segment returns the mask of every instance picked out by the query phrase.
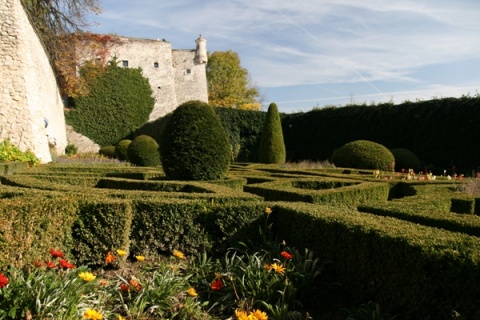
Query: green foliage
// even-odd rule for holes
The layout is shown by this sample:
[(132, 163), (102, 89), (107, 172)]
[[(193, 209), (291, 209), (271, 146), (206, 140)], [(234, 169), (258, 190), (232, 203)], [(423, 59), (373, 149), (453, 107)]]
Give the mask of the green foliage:
[(110, 145), (106, 146), (105, 146), (101, 148), (100, 147), (99, 154), (101, 155), (110, 158), (116, 158), (115, 147), (116, 146)]
[(27, 162), (29, 166), (33, 166), (37, 165), (41, 162), (35, 155), (32, 151), (28, 150), (24, 152), (14, 145), (10, 143), (10, 139), (4, 139), (0, 144), (0, 161), (11, 162), (9, 161)]
[(116, 61), (111, 61), (103, 73), (88, 83), (89, 94), (75, 99), (75, 107), (65, 114), (67, 123), (73, 126), (76, 131), (86, 136), (102, 146), (113, 145), (142, 125), (147, 121), (155, 103), (148, 80), (142, 76), (141, 69), (123, 68), (116, 65)]
[(260, 163), (281, 164), (285, 163), (286, 153), (280, 117), (276, 103), (271, 103), (269, 106), (262, 133), (260, 145), (259, 157)]
[(77, 154), (78, 150), (78, 148), (73, 144), (68, 144), (65, 148), (65, 153), (68, 157), (69, 156)]
[(357, 140), (344, 145), (333, 153), (331, 160), (337, 167), (363, 169), (376, 169), (388, 171), (392, 171), (392, 165), (395, 161), (393, 154), (385, 147), (375, 142), (363, 140)]
[(412, 169), (416, 172), (418, 172), (421, 167), (421, 163), (417, 156), (412, 152), (409, 150), (402, 148), (395, 148), (390, 150), (393, 155), (395, 159), (395, 170), (397, 171), (401, 171), (402, 169), (409, 170), (407, 169)]
[(160, 154), (163, 168), (168, 179), (181, 180), (216, 180), (223, 179), (227, 174), (229, 167), (231, 155), (231, 148), (225, 131), (218, 117), (211, 106), (201, 101), (190, 101), (181, 105), (175, 109), (170, 118), (160, 142)]
[(122, 161), (127, 161), (128, 159), (128, 155), (127, 150), (132, 140), (126, 139), (124, 139), (120, 141), (115, 145), (115, 153), (118, 159)]
[(137, 166), (156, 166), (160, 165), (159, 147), (156, 141), (152, 137), (145, 135), (140, 135), (132, 140), (132, 142), (128, 144), (127, 151), (127, 157), (131, 163)]
[(260, 143), (261, 134), (266, 115), (265, 112), (216, 107), (214, 109), (220, 119), (229, 139), (232, 150), (232, 157), (234, 161), (249, 162), (258, 162), (258, 154)]

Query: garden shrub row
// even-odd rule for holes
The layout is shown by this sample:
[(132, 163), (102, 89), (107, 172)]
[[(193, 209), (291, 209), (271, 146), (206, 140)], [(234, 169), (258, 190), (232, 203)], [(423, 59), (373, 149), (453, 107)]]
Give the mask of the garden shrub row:
[(272, 215), (273, 229), (278, 238), (299, 247), (309, 247), (324, 261), (332, 261), (327, 271), (330, 279), (341, 283), (342, 291), (355, 302), (375, 301), (391, 314), (398, 314), (407, 319), (415, 316), (419, 319), (451, 319), (452, 314), (458, 314), (465, 319), (476, 319), (480, 317), (480, 309), (477, 298), (480, 294), (480, 239), (464, 234), (424, 226), (390, 217), (382, 217), (361, 213), (351, 209), (302, 203), (284, 203), (275, 204)]
[(0, 175), (10, 175), (15, 173), (20, 172), (28, 168), (28, 163), (26, 162), (0, 162)]
[(319, 203), (344, 206), (354, 206), (362, 203), (382, 201), (387, 201), (390, 188), (389, 183), (377, 182), (366, 182), (349, 180), (307, 179), (279, 179), (274, 181), (249, 185), (244, 186), (244, 191), (256, 194), (263, 197), (266, 201), (300, 201), (312, 203)]

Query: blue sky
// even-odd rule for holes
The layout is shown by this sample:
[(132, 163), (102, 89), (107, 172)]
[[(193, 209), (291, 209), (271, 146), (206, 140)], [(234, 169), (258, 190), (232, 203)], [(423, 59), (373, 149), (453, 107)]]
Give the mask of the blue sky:
[(103, 11), (100, 15), (89, 17), (97, 23), (89, 28), (91, 32), (170, 41), (174, 49), (195, 49), (194, 41), (201, 33), (207, 40), (207, 48), (209, 52), (232, 50), (239, 54), (242, 66), (249, 71), (251, 82), (259, 88), (265, 110), (270, 102), (275, 102), (281, 112), (306, 111), (327, 105), (343, 106), (349, 103), (375, 103), (392, 101), (396, 103), (437, 98), (480, 94), (480, 0), (424, 0), (420, 1), (354, 0), (176, 0), (172, 1), (150, 0), (100, 0)]

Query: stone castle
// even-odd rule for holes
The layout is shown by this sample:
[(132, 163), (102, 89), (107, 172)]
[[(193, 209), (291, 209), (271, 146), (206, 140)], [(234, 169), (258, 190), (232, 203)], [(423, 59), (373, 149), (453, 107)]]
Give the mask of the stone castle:
[(206, 70), (207, 56), (206, 39), (201, 36), (195, 40), (196, 50), (184, 50), (172, 49), (171, 44), (163, 40), (155, 40), (132, 38), (117, 36), (109, 36), (109, 43), (97, 44), (85, 44), (85, 42), (92, 42), (91, 37), (83, 42), (76, 51), (77, 65), (81, 67), (86, 61), (103, 60), (108, 61), (115, 58), (120, 66), (127, 68), (141, 68), (143, 76), (149, 79), (155, 101), (155, 106), (149, 117), (150, 122), (174, 110), (177, 106), (187, 101), (194, 100), (208, 101)]
[[(52, 161), (51, 150), (61, 155), (68, 143), (74, 144), (84, 140), (66, 126), (64, 118), (64, 106), (56, 80), (46, 53), (19, 0), (0, 0), (0, 141), (7, 139), (24, 151), (32, 150), (43, 163)], [(196, 50), (172, 50), (171, 44), (165, 41), (118, 37), (109, 48), (109, 58), (115, 57), (123, 67), (140, 67), (144, 76), (149, 79), (156, 103), (148, 121), (152, 121), (172, 111), (181, 103), (191, 100), (208, 101), (206, 70), (207, 56), (206, 41), (201, 35), (196, 41)], [(77, 63), (99, 58), (96, 51), (81, 51)], [(78, 146), (80, 151), (90, 151), (95, 150), (86, 144), (85, 148)]]

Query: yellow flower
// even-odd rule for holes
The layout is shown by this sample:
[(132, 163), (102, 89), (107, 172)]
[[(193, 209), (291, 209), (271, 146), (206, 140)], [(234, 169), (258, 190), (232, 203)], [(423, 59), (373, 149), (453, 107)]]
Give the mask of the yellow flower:
[(249, 314), (249, 319), (251, 315), (251, 317), (256, 320), (268, 320), (268, 317), (266, 313), (262, 311), (257, 309)]
[(124, 319), (121, 315), (117, 315), (118, 319), (119, 320), (124, 320)]
[(103, 319), (103, 315), (95, 310), (91, 309), (87, 309), (84, 314), (83, 317), (83, 318), (93, 320), (101, 320)]
[(238, 309), (236, 309), (235, 312), (235, 316), (236, 316), (238, 320), (249, 320), (249, 318), (246, 313), (245, 311)]
[(145, 259), (145, 257), (140, 255), (138, 256), (136, 256), (137, 261), (144, 261)]
[(178, 258), (181, 259), (185, 259), (185, 254), (184, 256), (183, 252), (180, 251), (175, 249), (174, 251), (173, 249), (173, 255)]
[(266, 207), (264, 211), (266, 215), (267, 214), (268, 215), (272, 213), (272, 209), (270, 207)]
[(284, 275), (285, 269), (283, 266), (276, 263), (273, 263), (271, 266), (271, 267), (273, 270), (281, 275)]
[(188, 295), (194, 297), (198, 296), (197, 292), (196, 291), (196, 290), (192, 287), (188, 289), (187, 292)]
[(121, 249), (117, 249), (117, 252), (118, 256), (122, 257), (126, 255), (127, 253), (126, 251)]
[(95, 279), (96, 277), (96, 276), (89, 272), (81, 272), (79, 275), (80, 278), (86, 282), (89, 282)]

